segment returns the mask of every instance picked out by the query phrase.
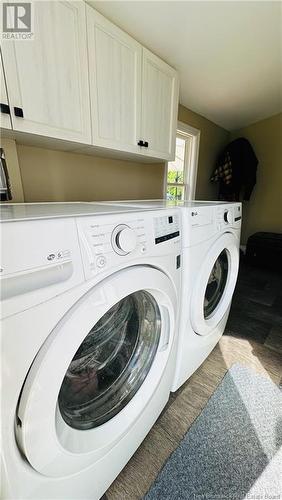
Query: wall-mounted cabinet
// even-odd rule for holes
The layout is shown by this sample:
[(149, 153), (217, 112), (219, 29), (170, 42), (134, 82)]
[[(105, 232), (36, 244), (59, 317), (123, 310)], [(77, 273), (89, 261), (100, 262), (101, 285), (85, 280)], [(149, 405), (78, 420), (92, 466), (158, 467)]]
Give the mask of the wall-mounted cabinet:
[(178, 77), (176, 71), (142, 46), (134, 39), (82, 1), (58, 1), (32, 2), (35, 18), (34, 41), (3, 41), (2, 48), (4, 69), (11, 114), (12, 129), (17, 133), (32, 134), (49, 138), (52, 147), (52, 138), (79, 143), (79, 147), (87, 146), (113, 152), (134, 154), (144, 157), (171, 160), (174, 156), (178, 103)]
[(148, 153), (152, 156), (169, 160), (174, 159), (175, 153), (176, 136), (178, 105), (179, 89), (179, 84), (177, 72), (163, 61), (145, 48), (143, 48), (142, 81), (142, 130), (141, 135), (148, 144)]
[(178, 79), (177, 72), (127, 34), (90, 7), (87, 7), (90, 89), (92, 121), (93, 144), (111, 149), (116, 149), (164, 159), (174, 159), (176, 125), (178, 105)]
[(14, 130), (89, 144), (91, 143), (91, 134), (88, 77), (87, 46), (85, 6), (84, 2), (58, 1), (38, 2), (34, 1), (32, 5), (34, 13), (34, 41), (3, 41), (2, 46), (3, 61), (11, 110), (11, 119)]
[(88, 47), (91, 109), (92, 123), (93, 144), (109, 148), (122, 150), (137, 153), (138, 149), (137, 143), (140, 135), (141, 103), (141, 81), (142, 49), (141, 45), (128, 35), (106, 19), (92, 8), (87, 5)]

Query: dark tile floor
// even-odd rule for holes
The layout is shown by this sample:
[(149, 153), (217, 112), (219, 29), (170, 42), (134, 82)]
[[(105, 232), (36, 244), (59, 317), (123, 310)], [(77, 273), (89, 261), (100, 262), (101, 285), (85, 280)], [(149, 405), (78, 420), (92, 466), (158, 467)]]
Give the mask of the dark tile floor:
[(255, 341), (282, 354), (282, 275), (272, 270), (258, 268), (248, 265), (242, 257), (240, 267), (238, 279), (226, 328), (225, 335), (229, 335)]

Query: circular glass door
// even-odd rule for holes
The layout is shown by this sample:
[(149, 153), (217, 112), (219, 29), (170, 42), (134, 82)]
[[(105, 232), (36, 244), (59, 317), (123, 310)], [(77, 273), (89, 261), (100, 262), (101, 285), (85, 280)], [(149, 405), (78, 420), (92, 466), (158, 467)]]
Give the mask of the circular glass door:
[(58, 399), (60, 412), (65, 422), (73, 428), (81, 430), (94, 428), (108, 421), (120, 411), (134, 396), (143, 382), (150, 369), (156, 353), (160, 337), (161, 325), (159, 308), (153, 296), (145, 291), (138, 291), (121, 300), (110, 309), (92, 328), (76, 352), (68, 368), (61, 386)]
[(213, 331), (229, 308), (236, 283), (238, 273), (239, 261), (239, 241), (233, 234), (228, 232), (219, 237), (213, 245), (208, 250), (204, 260), (199, 260), (199, 268), (196, 281), (193, 290), (191, 304), (191, 321), (193, 329), (198, 335), (207, 335)]
[(217, 258), (215, 262), (209, 277), (206, 289), (204, 300), (204, 317), (209, 318), (215, 310), (219, 303), (221, 299), (225, 289), (227, 281), (228, 275), (228, 255), (226, 249), (224, 249)]
[[(167, 365), (172, 366), (174, 362), (171, 352), (174, 340), (174, 329), (177, 306), (177, 295), (169, 277), (159, 270), (143, 266), (133, 266), (115, 273), (90, 288), (74, 303), (49, 334), (32, 363), (19, 399), (17, 411), (16, 437), (19, 448), (33, 468), (44, 475), (55, 477), (74, 474), (98, 461), (116, 445), (145, 412), (149, 420), (154, 421), (158, 406), (168, 396), (170, 388), (167, 379)], [(152, 400), (152, 416), (148, 409)]]

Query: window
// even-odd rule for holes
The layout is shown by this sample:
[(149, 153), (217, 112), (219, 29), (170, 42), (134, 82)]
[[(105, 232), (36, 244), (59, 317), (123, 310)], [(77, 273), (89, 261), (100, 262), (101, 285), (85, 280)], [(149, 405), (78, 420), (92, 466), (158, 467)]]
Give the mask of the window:
[(200, 131), (180, 122), (179, 121), (176, 139), (176, 147), (175, 160), (167, 163), (166, 188), (166, 198), (173, 200), (193, 199), (195, 195), (196, 177), (197, 171)]

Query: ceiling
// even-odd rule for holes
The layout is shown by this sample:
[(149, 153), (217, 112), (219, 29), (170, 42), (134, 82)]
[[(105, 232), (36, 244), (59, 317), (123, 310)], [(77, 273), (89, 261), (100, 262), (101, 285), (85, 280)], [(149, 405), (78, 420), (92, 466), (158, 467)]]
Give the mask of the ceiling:
[(229, 130), (237, 129), (282, 111), (282, 3), (268, 1), (104, 1), (89, 1), (96, 9), (178, 70), (180, 75), (180, 103)]

